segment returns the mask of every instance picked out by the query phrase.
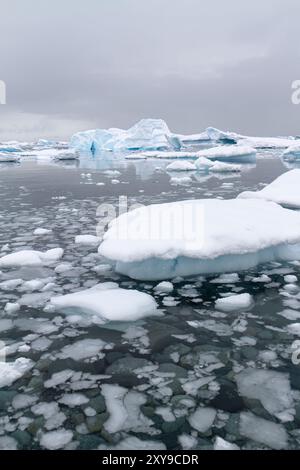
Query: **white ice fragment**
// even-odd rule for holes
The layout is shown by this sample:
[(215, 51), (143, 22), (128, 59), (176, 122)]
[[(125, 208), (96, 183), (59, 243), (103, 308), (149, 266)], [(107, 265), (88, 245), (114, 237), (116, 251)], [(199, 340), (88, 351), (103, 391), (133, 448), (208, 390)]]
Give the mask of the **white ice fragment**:
[(56, 248), (43, 252), (31, 250), (24, 250), (6, 255), (0, 258), (0, 267), (11, 267), (34, 266), (41, 266), (49, 264), (58, 260), (63, 256), (64, 250), (60, 248)]
[(157, 306), (153, 297), (148, 294), (133, 290), (126, 290), (105, 283), (97, 285), (90, 289), (63, 296), (51, 298), (51, 303), (55, 306), (58, 311), (73, 313), (77, 312), (82, 314), (95, 315), (103, 321), (134, 321), (148, 316), (157, 315)]
[(101, 242), (101, 238), (98, 237), (93, 235), (79, 235), (75, 237), (75, 243), (81, 245), (97, 245)]
[(233, 312), (243, 310), (247, 310), (252, 307), (253, 303), (253, 299), (251, 295), (246, 293), (244, 294), (235, 295), (219, 299), (215, 302), (216, 309), (225, 312)]
[(211, 427), (213, 424), (216, 417), (216, 410), (212, 408), (204, 407), (203, 408), (199, 407), (189, 418), (188, 420), (191, 426), (199, 432), (204, 433), (208, 431)]
[(19, 358), (10, 363), (6, 362), (0, 362), (0, 388), (9, 386), (24, 375), (28, 371), (33, 368), (34, 364), (32, 360), (25, 358)]
[(235, 444), (229, 442), (225, 440), (220, 437), (216, 437), (216, 439), (214, 445), (214, 450), (225, 451), (240, 450), (240, 448)]
[(287, 433), (285, 429), (282, 425), (260, 418), (249, 412), (243, 412), (240, 416), (240, 431), (241, 435), (256, 442), (263, 444), (273, 449), (278, 450), (287, 448), (288, 444), (288, 438)]
[(42, 434), (40, 441), (40, 445), (46, 449), (51, 450), (58, 450), (63, 448), (72, 441), (73, 435), (74, 434), (70, 431), (66, 430), (56, 430), (58, 431), (54, 431)]

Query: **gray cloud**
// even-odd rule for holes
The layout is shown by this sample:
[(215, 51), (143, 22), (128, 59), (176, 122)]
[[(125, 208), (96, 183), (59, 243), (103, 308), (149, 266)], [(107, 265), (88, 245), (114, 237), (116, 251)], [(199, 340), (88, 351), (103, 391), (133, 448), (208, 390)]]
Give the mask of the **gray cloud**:
[(298, 0), (254, 0), (248, 4), (234, 0), (205, 2), (197, 0), (69, 0), (0, 0), (0, 78), (7, 83), (7, 106), (0, 106), (0, 139), (30, 139), (38, 137), (68, 138), (73, 132), (91, 127), (128, 127), (142, 117), (161, 117), (167, 121), (171, 129), (178, 132), (199, 132), (209, 125), (255, 135), (299, 134), (300, 107), (291, 103), (291, 82), (300, 78), (299, 61), (299, 22), (300, 6)]

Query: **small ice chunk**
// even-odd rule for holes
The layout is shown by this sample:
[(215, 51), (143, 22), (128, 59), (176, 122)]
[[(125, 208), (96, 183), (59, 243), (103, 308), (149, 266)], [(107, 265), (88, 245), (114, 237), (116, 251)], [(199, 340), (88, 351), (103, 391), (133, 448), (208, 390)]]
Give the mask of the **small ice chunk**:
[(195, 448), (196, 448), (198, 440), (197, 442), (197, 440), (194, 436), (186, 434), (183, 434), (178, 437), (178, 441), (183, 450), (189, 450)]
[(8, 302), (5, 306), (4, 311), (9, 314), (13, 314), (20, 310), (20, 305), (17, 303)]
[(0, 450), (2, 451), (6, 451), (17, 450), (18, 446), (18, 444), (16, 440), (13, 437), (9, 436), (0, 436)]
[(0, 258), (0, 267), (11, 267), (34, 266), (41, 266), (49, 264), (58, 260), (63, 256), (64, 250), (60, 248), (55, 248), (44, 252), (37, 251), (31, 250), (24, 250), (6, 255)]
[(28, 371), (33, 368), (34, 364), (32, 360), (25, 358), (19, 358), (14, 362), (9, 363), (7, 362), (0, 362), (0, 388), (9, 386), (24, 375)]
[(154, 289), (155, 292), (162, 293), (171, 293), (174, 289), (173, 283), (165, 281), (158, 284)]
[(33, 235), (41, 236), (50, 234), (52, 231), (51, 229), (37, 228), (33, 233), (35, 234)]
[(73, 433), (71, 431), (67, 430), (56, 430), (58, 431), (54, 431), (42, 434), (40, 441), (40, 445), (45, 448), (49, 450), (58, 450), (63, 448), (71, 442), (73, 437)]
[(246, 293), (242, 294), (230, 296), (220, 299), (218, 299), (215, 303), (216, 308), (221, 311), (226, 312), (233, 312), (243, 310), (247, 310), (252, 307), (253, 303), (253, 299), (251, 295)]
[(167, 171), (194, 171), (197, 169), (196, 165), (188, 161), (174, 161), (173, 163), (169, 164), (166, 168)]
[(216, 410), (212, 408), (204, 407), (203, 408), (199, 407), (189, 418), (188, 420), (191, 426), (199, 432), (204, 433), (208, 431), (211, 427), (213, 424), (216, 417)]
[(102, 350), (106, 349), (110, 349), (112, 346), (100, 339), (91, 339), (87, 338), (87, 339), (80, 340), (72, 344), (69, 344), (63, 347), (60, 354), (62, 358), (70, 358), (76, 361), (81, 361), (93, 357), (97, 357), (102, 358), (103, 356)]
[(90, 401), (89, 400), (85, 395), (78, 393), (73, 393), (71, 394), (66, 394), (62, 396), (59, 400), (59, 404), (60, 403), (69, 407), (72, 408), (86, 404)]
[(22, 394), (18, 394), (13, 398), (12, 405), (15, 410), (18, 410), (28, 408), (32, 406), (38, 399), (38, 397), (34, 395)]
[(285, 276), (284, 277), (284, 282), (287, 284), (293, 284), (298, 282), (298, 280), (297, 276), (293, 275), (287, 275)]
[(229, 442), (217, 436), (214, 445), (214, 450), (225, 451), (240, 450), (240, 448), (235, 444)]
[(97, 245), (101, 242), (101, 238), (93, 235), (79, 235), (75, 237), (75, 242), (76, 244), (85, 245)]

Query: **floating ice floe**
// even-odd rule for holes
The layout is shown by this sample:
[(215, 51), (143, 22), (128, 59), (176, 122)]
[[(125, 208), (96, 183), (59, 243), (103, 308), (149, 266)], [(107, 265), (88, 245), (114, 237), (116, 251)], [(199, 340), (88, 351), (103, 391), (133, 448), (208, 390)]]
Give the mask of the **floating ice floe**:
[(47, 235), (53, 232), (52, 231), (51, 229), (37, 228), (38, 229), (34, 230), (34, 233), (32, 234), (39, 236)]
[(192, 163), (188, 161), (175, 161), (167, 166), (166, 169), (168, 171), (194, 171), (197, 169), (195, 165)]
[(259, 400), (263, 406), (270, 414), (275, 416), (282, 421), (293, 421), (295, 412), (293, 399), (288, 374), (282, 373), (276, 371), (270, 370), (250, 369), (249, 367), (237, 375), (236, 379), (238, 386), (239, 394), (246, 398)]
[(63, 256), (64, 250), (60, 248), (56, 248), (43, 252), (31, 250), (24, 250), (6, 255), (0, 258), (0, 267), (3, 268), (15, 267), (30, 266), (42, 266), (47, 265), (59, 260)]
[(78, 313), (85, 314), (97, 317), (101, 321), (134, 321), (148, 316), (157, 315), (157, 306), (153, 297), (148, 294), (133, 290), (119, 289), (117, 285), (112, 285), (109, 283), (104, 283), (95, 286), (87, 290), (81, 291), (71, 294), (51, 298), (51, 304), (55, 306), (56, 310), (66, 313)]
[(20, 157), (16, 155), (12, 154), (11, 155), (8, 151), (7, 153), (0, 153), (0, 163), (9, 163), (18, 162), (20, 161)]
[(262, 199), (275, 202), (282, 205), (286, 207), (295, 208), (300, 208), (300, 169), (295, 169), (285, 173), (280, 176), (270, 184), (264, 188), (260, 191), (255, 192), (249, 191), (243, 192), (237, 197), (244, 199)]
[(61, 429), (63, 430), (50, 431), (52, 432), (45, 433), (41, 435), (40, 442), (41, 447), (42, 447), (48, 450), (58, 450), (62, 449), (68, 444), (72, 441), (73, 435), (74, 434), (70, 431)]
[(256, 149), (246, 146), (232, 145), (224, 146), (212, 148), (204, 150), (198, 152), (198, 157), (204, 157), (211, 160), (215, 161), (216, 160), (224, 162), (239, 163), (254, 163), (256, 160)]
[(194, 159), (194, 160), (198, 158), (198, 152), (194, 152), (181, 150), (182, 151), (147, 151), (136, 153), (131, 154), (125, 157), (126, 159), (135, 160), (146, 159), (151, 158), (171, 160), (181, 160)]
[(235, 272), (248, 269), (262, 263), (278, 260), (300, 260), (300, 214), (283, 208), (272, 202), (240, 199), (230, 200), (204, 199), (146, 206), (126, 213), (111, 222), (98, 252), (112, 262), (116, 271), (136, 279), (145, 280), (167, 280), (178, 276), (182, 277), (201, 274)]
[(215, 305), (216, 309), (225, 312), (231, 312), (243, 310), (248, 310), (253, 304), (253, 299), (251, 295), (246, 293), (242, 294), (236, 295), (233, 295), (219, 299), (215, 302)]
[(230, 451), (235, 450), (233, 451), (240, 450), (240, 449), (237, 445), (229, 442), (225, 440), (220, 437), (216, 437), (216, 439), (214, 445), (214, 450), (223, 451)]
[(85, 245), (97, 245), (101, 242), (101, 238), (98, 237), (93, 235), (79, 235), (75, 237), (75, 242), (76, 244)]
[(189, 418), (188, 420), (191, 426), (196, 430), (201, 433), (205, 433), (206, 432), (210, 429), (213, 424), (217, 414), (216, 410), (212, 408), (204, 407), (199, 407)]
[(61, 150), (56, 152), (53, 159), (63, 161), (74, 160), (78, 160), (80, 156), (79, 152), (77, 150), (73, 149), (70, 149), (66, 150)]
[(19, 358), (12, 362), (0, 362), (0, 388), (7, 387), (11, 385), (17, 380), (19, 379), (34, 366), (34, 362), (29, 359), (25, 358)]
[(272, 449), (278, 450), (287, 448), (288, 444), (288, 437), (287, 433), (285, 429), (282, 425), (260, 418), (249, 412), (243, 412), (240, 416), (240, 433), (242, 436), (252, 440), (258, 443), (264, 444)]
[(299, 143), (298, 145), (294, 144), (296, 145), (292, 145), (285, 150), (282, 155), (283, 160), (287, 161), (292, 162), (300, 161), (300, 147)]

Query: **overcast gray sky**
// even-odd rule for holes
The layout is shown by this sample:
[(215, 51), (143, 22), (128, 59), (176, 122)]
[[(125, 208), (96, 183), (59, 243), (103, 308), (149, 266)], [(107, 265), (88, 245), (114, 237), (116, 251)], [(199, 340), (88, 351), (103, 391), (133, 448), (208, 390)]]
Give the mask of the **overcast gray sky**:
[(291, 83), (300, 77), (300, 0), (250, 0), (243, 2), (236, 0), (95, 0), (0, 0), (0, 79), (7, 83), (7, 105), (0, 105), (0, 139), (68, 138), (73, 132), (98, 127), (129, 127), (142, 117), (158, 117), (166, 120), (171, 130), (184, 133), (199, 132), (210, 125), (226, 130), (258, 135), (300, 135), (300, 107), (291, 103)]

